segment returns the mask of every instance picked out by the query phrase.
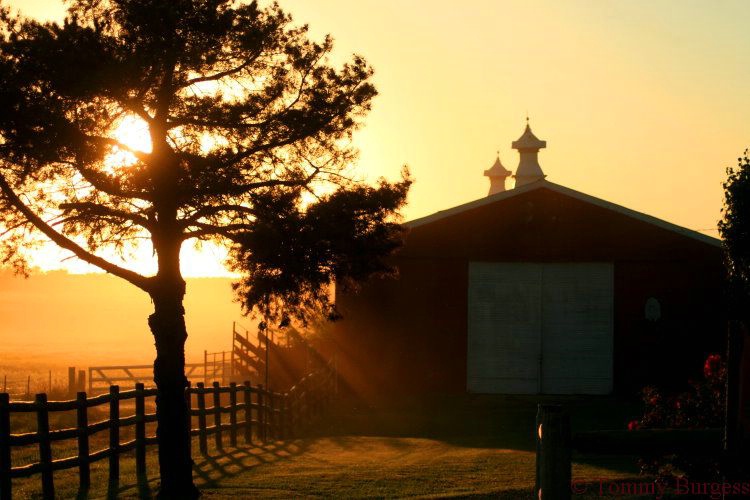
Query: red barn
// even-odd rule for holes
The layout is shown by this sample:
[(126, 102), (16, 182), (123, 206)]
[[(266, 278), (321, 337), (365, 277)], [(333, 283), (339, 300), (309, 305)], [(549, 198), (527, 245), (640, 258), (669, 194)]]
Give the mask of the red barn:
[(722, 252), (719, 240), (547, 181), (536, 160), (538, 149), (546, 145), (528, 130), (512, 145), (522, 153), (514, 190), (504, 190), (504, 179), (511, 174), (498, 163), (484, 173), (492, 179), (490, 196), (407, 223), (409, 231), (405, 245), (395, 258), (399, 279), (371, 282), (357, 295), (337, 294), (337, 304), (344, 318), (334, 330), (340, 370), (358, 392), (377, 394), (388, 392), (438, 392), (586, 394), (632, 393), (647, 384), (676, 385), (699, 373), (707, 353), (721, 351), (726, 334), (722, 295), (724, 275)]

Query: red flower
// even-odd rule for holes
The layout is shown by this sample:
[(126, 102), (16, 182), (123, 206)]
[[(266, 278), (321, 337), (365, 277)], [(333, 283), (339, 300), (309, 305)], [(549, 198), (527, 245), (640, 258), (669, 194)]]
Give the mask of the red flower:
[(716, 375), (717, 375), (720, 369), (721, 360), (721, 356), (717, 354), (711, 354), (706, 360), (704, 364), (704, 376), (707, 378), (711, 378)]
[(640, 424), (637, 420), (633, 420), (629, 422), (627, 427), (629, 431), (631, 431), (636, 430), (640, 428)]

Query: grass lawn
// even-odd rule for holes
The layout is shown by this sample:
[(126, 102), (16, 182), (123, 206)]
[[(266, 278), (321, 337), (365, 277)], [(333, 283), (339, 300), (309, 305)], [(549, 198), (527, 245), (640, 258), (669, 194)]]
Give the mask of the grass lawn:
[[(536, 401), (532, 398), (494, 397), (474, 397), (399, 404), (372, 408), (351, 403), (337, 405), (330, 418), (310, 437), (246, 448), (211, 450), (208, 457), (196, 455), (195, 478), (206, 498), (377, 498), (411, 497), (532, 498), (535, 469), (533, 430)], [(575, 429), (622, 428), (638, 409), (609, 399), (571, 399), (562, 401), (569, 408)], [(597, 498), (598, 480), (617, 481), (626, 478), (641, 482), (632, 459), (574, 456), (574, 479), (589, 482), (589, 495), (574, 498)], [(123, 456), (121, 488), (117, 496), (137, 498), (132, 458)], [(61, 498), (75, 497), (77, 488), (75, 471), (55, 473), (56, 491)], [(40, 489), (38, 476), (32, 480), (14, 481), (15, 498), (38, 497)], [(106, 460), (94, 470), (91, 497), (106, 496)], [(149, 471), (156, 471), (155, 452), (149, 454)], [(155, 491), (157, 478), (151, 478), (150, 487)]]

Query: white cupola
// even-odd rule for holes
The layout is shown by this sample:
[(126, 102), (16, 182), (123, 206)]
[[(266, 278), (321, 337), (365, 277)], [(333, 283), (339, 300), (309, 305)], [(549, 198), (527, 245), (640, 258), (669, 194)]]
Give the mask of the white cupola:
[(522, 186), (529, 183), (544, 179), (546, 177), (541, 168), (538, 161), (538, 154), (539, 150), (546, 147), (546, 141), (541, 140), (536, 137), (531, 130), (527, 116), (527, 124), (524, 132), (520, 138), (512, 143), (512, 148), (518, 150), (520, 155), (520, 161), (518, 167), (514, 176), (516, 180), (515, 187)]
[(484, 171), (484, 175), (488, 177), (490, 181), (490, 188), (487, 196), (492, 195), (506, 190), (505, 182), (508, 177), (512, 176), (512, 172), (506, 169), (502, 164), (499, 157), (499, 151), (495, 161), (490, 169)]

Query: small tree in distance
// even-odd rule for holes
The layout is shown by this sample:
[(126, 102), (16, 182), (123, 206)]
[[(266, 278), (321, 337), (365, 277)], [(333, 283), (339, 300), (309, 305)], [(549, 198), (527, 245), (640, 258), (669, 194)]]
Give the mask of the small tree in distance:
[[(41, 23), (14, 15), (4, 6), (0, 15), (0, 183), (3, 235), (1, 261), (22, 270), (24, 253), (18, 251), (45, 239), (148, 293), (155, 307), (147, 321), (155, 339), (154, 379), (158, 389), (157, 404), (161, 497), (188, 498), (199, 495), (192, 482), (189, 423), (185, 399), (184, 344), (187, 337), (183, 305), (185, 283), (180, 270), (180, 249), (187, 240), (211, 241), (230, 248), (230, 268), (244, 273), (235, 288), (246, 312), (257, 311), (268, 320), (309, 319), (313, 311), (336, 314), (325, 290), (332, 280), (345, 287), (373, 275), (392, 271), (382, 258), (400, 245), (401, 231), (395, 217), (405, 201), (410, 182), (407, 173), (400, 182), (366, 186), (351, 179), (346, 170), (356, 156), (350, 140), (375, 95), (370, 68), (358, 55), (337, 69), (328, 63), (332, 39), (314, 42), (275, 3), (265, 8), (229, 0), (71, 0), (64, 24)], [(157, 263), (156, 275), (146, 276), (102, 256), (102, 249), (112, 248), (123, 254), (143, 241), (152, 245)], [(138, 148), (117, 139), (116, 130), (124, 120), (139, 121), (148, 131), (150, 148)]]

